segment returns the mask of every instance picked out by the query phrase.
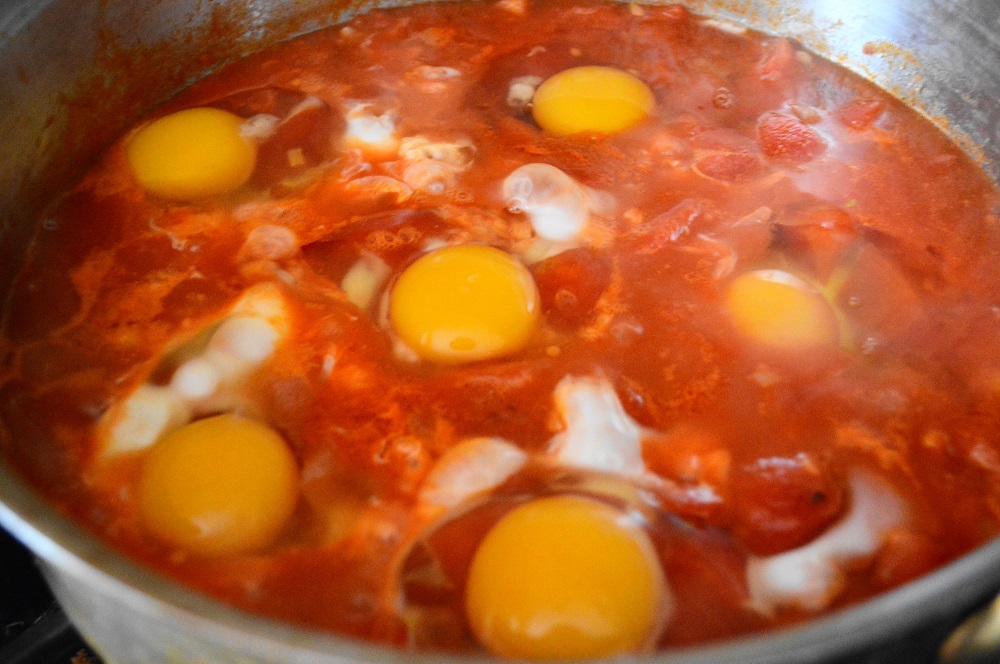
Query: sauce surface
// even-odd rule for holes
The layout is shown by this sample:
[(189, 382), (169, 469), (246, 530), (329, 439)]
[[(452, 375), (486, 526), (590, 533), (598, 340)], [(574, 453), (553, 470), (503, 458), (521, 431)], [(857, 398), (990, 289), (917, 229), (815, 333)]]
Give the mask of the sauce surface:
[[(225, 177), (137, 175), (157, 151), (180, 149), (175, 133), (137, 147), (144, 123), (105, 152), (79, 184), (51, 206), (11, 298), (0, 401), (5, 453), (57, 506), (134, 558), (230, 604), (284, 620), (402, 647), (507, 653), (466, 618), (465, 582), (480, 544), (506, 517), (545, 498), (574, 495), (633, 524), (619, 540), (640, 574), (665, 581), (649, 603), (648, 633), (628, 637), (627, 650), (670, 648), (770, 629), (865, 600), (928, 572), (996, 536), (1000, 522), (1000, 287), (997, 189), (972, 162), (925, 121), (879, 90), (784, 40), (701, 19), (681, 7), (507, 0), (378, 11), (251, 56), (179, 93), (155, 117), (209, 107), (206, 133), (236, 131)], [(266, 498), (233, 499), (241, 526), (207, 525), (195, 534), (172, 521), (212, 500), (209, 467), (234, 486), (267, 483)], [(218, 416), (264, 453), (236, 444), (205, 463), (191, 424)], [(467, 265), (498, 280), (459, 306), (430, 302)], [(469, 247), (453, 267), (409, 271), (445, 247)], [(591, 89), (626, 96), (594, 117), (580, 117)], [(492, 319), (488, 329), (453, 322), (481, 300)], [(492, 606), (477, 593), (477, 617)], [(450, 325), (445, 341), (429, 338)]]

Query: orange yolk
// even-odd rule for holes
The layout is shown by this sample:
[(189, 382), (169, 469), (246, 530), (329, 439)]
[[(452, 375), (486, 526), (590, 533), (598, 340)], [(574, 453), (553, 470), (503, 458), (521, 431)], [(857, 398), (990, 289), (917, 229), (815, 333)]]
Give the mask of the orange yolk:
[(598, 66), (581, 66), (562, 71), (545, 80), (538, 88), (533, 99), (533, 117), (544, 130), (554, 134), (565, 135), (587, 132), (614, 134), (625, 130), (644, 120), (652, 111), (655, 105), (655, 99), (649, 87), (639, 78), (615, 68)]
[(296, 462), (285, 442), (274, 430), (264, 424), (232, 415), (221, 415), (191, 423), (166, 436), (151, 449), (143, 465), (138, 487), (139, 514), (148, 533), (166, 544), (191, 553), (208, 556), (238, 554), (259, 550), (272, 543), (291, 515), (297, 501), (299, 476)]
[(248, 180), (255, 169), (257, 150), (256, 145), (240, 133), (244, 121), (234, 114), (215, 108), (192, 108), (161, 117), (140, 128), (130, 139), (126, 146), (127, 161), (138, 184), (152, 194), (169, 200), (190, 201), (223, 194), (236, 190)]
[(725, 307), (737, 327), (750, 337), (763, 344), (793, 349), (835, 345), (839, 340), (838, 323), (833, 308), (823, 295), (795, 275), (779, 270), (760, 270), (743, 274), (731, 283), (725, 295)]
[(611, 506), (579, 496), (560, 496), (534, 500), (508, 513), (492, 528), (475, 552), (466, 587), (466, 611), (471, 627), (483, 646), (501, 657), (547, 660), (587, 659), (639, 651), (653, 643), (670, 607), (666, 583), (651, 541), (644, 531)]
[(462, 245), (443, 248), (424, 255), (405, 269), (392, 288), (389, 305), (389, 317), (393, 328), (403, 342), (423, 358), (443, 362), (465, 362), (507, 355), (523, 347), (538, 324), (539, 296), (533, 278), (525, 266), (506, 252), (483, 245)]

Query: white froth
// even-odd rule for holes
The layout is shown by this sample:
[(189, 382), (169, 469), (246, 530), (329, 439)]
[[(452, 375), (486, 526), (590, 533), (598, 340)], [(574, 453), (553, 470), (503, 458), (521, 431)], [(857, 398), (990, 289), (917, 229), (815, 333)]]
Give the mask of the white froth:
[(216, 391), (221, 380), (219, 373), (214, 365), (203, 357), (198, 357), (184, 363), (176, 370), (171, 379), (169, 386), (178, 396), (190, 400), (207, 398)]
[(420, 503), (436, 508), (454, 508), (474, 496), (493, 490), (523, 468), (529, 458), (525, 452), (508, 441), (497, 438), (482, 437), (466, 440), (452, 448), (440, 457), (425, 479), (420, 492)]
[(507, 105), (517, 108), (527, 106), (532, 100), (536, 90), (543, 80), (541, 76), (522, 76), (512, 80), (509, 87), (507, 98)]
[(105, 455), (116, 455), (140, 450), (150, 446), (167, 432), (181, 426), (191, 418), (190, 408), (185, 399), (168, 387), (142, 385), (113, 411), (114, 419), (107, 433), (104, 451)]
[(345, 133), (345, 140), (348, 144), (367, 152), (389, 153), (395, 151), (399, 144), (399, 140), (395, 133), (396, 128), (394, 116), (388, 112), (377, 115), (372, 112), (369, 104), (356, 104), (344, 115), (347, 125)]
[(852, 506), (843, 519), (818, 538), (799, 548), (772, 556), (750, 558), (747, 567), (747, 580), (752, 607), (768, 615), (781, 606), (792, 606), (811, 611), (818, 611), (826, 607), (839, 591), (843, 578), (845, 563), (852, 559), (873, 554), (880, 545), (886, 533), (904, 522), (906, 512), (903, 502), (889, 487), (871, 476), (858, 472), (850, 478)]
[(641, 476), (645, 471), (642, 453), (643, 428), (625, 412), (613, 387), (604, 378), (566, 376), (557, 386), (555, 392), (556, 408), (566, 428), (551, 440), (548, 453), (561, 465), (629, 476)]
[(520, 167), (508, 175), (503, 184), (503, 195), (510, 210), (528, 215), (537, 236), (548, 240), (560, 242), (580, 240), (592, 213), (602, 212), (610, 206), (610, 197), (605, 193), (594, 191), (580, 184), (558, 168), (544, 163), (532, 163)]
[(246, 378), (272, 356), (281, 340), (288, 334), (289, 320), (283, 297), (276, 287), (268, 285), (251, 289), (233, 306), (228, 315), (211, 335), (205, 349), (177, 366), (166, 385), (142, 384), (118, 406), (106, 414), (103, 426), (105, 431), (103, 457), (143, 449), (200, 415), (237, 410), (246, 414), (257, 410), (246, 384)]

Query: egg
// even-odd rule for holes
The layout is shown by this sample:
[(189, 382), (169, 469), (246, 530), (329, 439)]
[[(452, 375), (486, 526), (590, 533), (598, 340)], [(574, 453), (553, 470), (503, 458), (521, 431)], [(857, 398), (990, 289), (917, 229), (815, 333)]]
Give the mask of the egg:
[(280, 533), (294, 510), (298, 497), (299, 473), (296, 461), (282, 437), (267, 425), (234, 415), (220, 415), (188, 424), (167, 435), (150, 449), (142, 465), (137, 490), (139, 516), (146, 531), (154, 538), (171, 547), (200, 556), (232, 555), (257, 551), (270, 545)]
[(500, 249), (481, 245), (459, 245), (438, 249), (422, 256), (404, 270), (392, 287), (389, 298), (389, 318), (392, 328), (406, 345), (422, 358), (439, 362), (466, 362), (508, 355), (522, 348), (537, 327), (539, 314), (539, 294), (531, 274), (521, 262)]
[(649, 536), (637, 524), (609, 505), (583, 496), (565, 495), (535, 499), (506, 514), (487, 534), (475, 552), (467, 580), (465, 606), (470, 626), (480, 642), (494, 654), (509, 658), (547, 660), (588, 659), (640, 651), (656, 637), (671, 604), (666, 582)]
[(533, 97), (533, 118), (545, 131), (559, 135), (569, 135), (584, 132), (615, 134), (635, 126), (647, 117), (655, 108), (655, 99), (649, 87), (639, 78), (616, 68), (600, 66), (580, 66), (561, 71), (542, 82)]
[(824, 296), (801, 278), (782, 270), (758, 270), (743, 274), (731, 282), (725, 294), (724, 308), (734, 323), (742, 332), (755, 341), (768, 346), (792, 349), (801, 349), (835, 345), (839, 340), (838, 322), (833, 308)]
[(126, 143), (127, 162), (136, 181), (144, 189), (155, 196), (178, 201), (191, 201), (233, 192), (247, 182), (256, 167), (257, 145), (242, 133), (243, 121), (240, 117), (219, 109), (202, 107), (183, 110), (159, 118), (140, 128)]

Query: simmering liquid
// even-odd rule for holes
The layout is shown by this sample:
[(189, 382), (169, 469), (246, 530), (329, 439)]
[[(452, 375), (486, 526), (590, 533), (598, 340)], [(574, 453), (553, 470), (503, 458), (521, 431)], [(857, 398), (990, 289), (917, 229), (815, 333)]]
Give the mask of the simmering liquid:
[(109, 147), (80, 181), (48, 210), (14, 292), (6, 324), (1, 407), (4, 453), (55, 505), (131, 557), (229, 604), (278, 619), (401, 647), (552, 659), (644, 652), (767, 630), (868, 599), (935, 569), (995, 536), (1000, 524), (1000, 294), (996, 188), (958, 148), (899, 101), (789, 41), (701, 18), (680, 7), (504, 0), (377, 11), (255, 54), (194, 84)]

